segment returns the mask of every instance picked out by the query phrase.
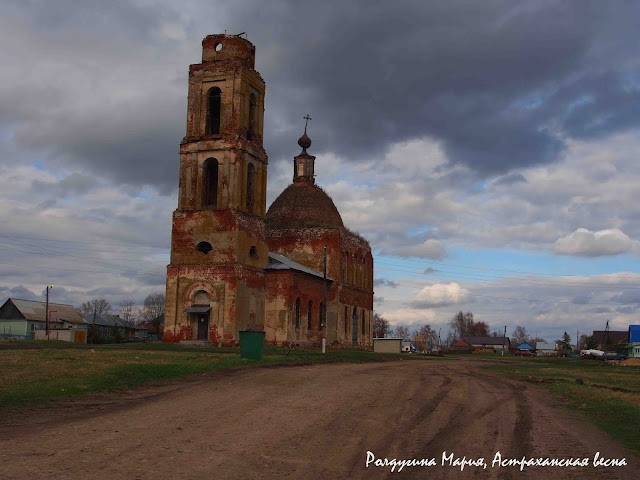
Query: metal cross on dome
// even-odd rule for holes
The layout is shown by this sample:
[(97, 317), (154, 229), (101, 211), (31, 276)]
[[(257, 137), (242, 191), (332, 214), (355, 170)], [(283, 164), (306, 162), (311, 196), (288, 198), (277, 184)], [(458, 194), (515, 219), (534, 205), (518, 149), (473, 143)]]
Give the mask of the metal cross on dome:
[(305, 135), (306, 133), (308, 123), (308, 121), (312, 119), (309, 115), (309, 114), (302, 118), (306, 120), (305, 125)]

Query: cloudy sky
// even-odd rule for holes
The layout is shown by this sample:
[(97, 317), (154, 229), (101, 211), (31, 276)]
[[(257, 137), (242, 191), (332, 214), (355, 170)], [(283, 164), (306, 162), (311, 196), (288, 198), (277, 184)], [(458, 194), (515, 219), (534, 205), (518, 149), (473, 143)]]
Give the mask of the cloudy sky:
[(640, 64), (637, 2), (526, 1), (262, 1), (42, 0), (0, 0), (0, 298), (43, 298), (44, 286), (53, 282), (52, 301), (77, 305), (92, 297), (104, 296), (115, 305), (129, 297), (140, 303), (150, 292), (163, 291), (170, 239), (170, 216), (177, 203), (178, 145), (185, 131), (188, 64), (200, 62), (202, 38), (210, 33), (245, 33), (257, 48), (257, 67), (266, 81), (265, 147), (270, 157), (268, 203), (288, 184), (305, 113), (312, 116), (309, 129), (318, 182), (331, 194), (347, 225), (369, 239), (375, 254), (376, 310), (395, 324), (443, 326), (457, 310), (469, 311), (496, 329), (521, 325), (549, 341), (567, 331), (602, 329), (608, 319), (615, 330), (640, 321)]

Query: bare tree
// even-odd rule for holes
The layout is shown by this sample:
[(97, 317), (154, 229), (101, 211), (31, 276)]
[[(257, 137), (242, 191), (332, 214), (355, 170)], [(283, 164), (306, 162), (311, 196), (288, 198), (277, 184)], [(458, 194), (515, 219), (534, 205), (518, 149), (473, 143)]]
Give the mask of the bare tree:
[(164, 314), (165, 304), (165, 295), (161, 293), (156, 292), (149, 295), (145, 298), (144, 305), (140, 313), (143, 319), (154, 327), (158, 335), (160, 335), (160, 326), (163, 324), (163, 320), (160, 316)]
[(135, 313), (134, 308), (135, 303), (133, 299), (124, 299), (120, 304), (120, 313), (121, 317), (124, 321), (127, 326), (133, 326), (134, 322)]
[(107, 300), (103, 298), (96, 298), (83, 303), (80, 308), (83, 317), (88, 315), (95, 314), (109, 314), (111, 310), (111, 306)]
[(373, 319), (373, 333), (374, 337), (379, 338), (383, 338), (390, 333), (391, 329), (388, 320), (374, 312)]
[(165, 295), (161, 293), (156, 293), (149, 294), (145, 299), (143, 308), (141, 312), (141, 315), (144, 320), (149, 321), (153, 320), (158, 317), (164, 313), (165, 303)]
[(461, 339), (465, 337), (474, 336), (489, 336), (489, 327), (487, 323), (480, 321), (475, 323), (473, 315), (471, 312), (464, 313), (460, 311), (452, 317), (449, 322), (451, 336), (457, 339)]
[(394, 336), (403, 340), (406, 340), (410, 338), (410, 332), (408, 327), (406, 326), (396, 326), (394, 330)]
[(424, 340), (426, 344), (437, 344), (437, 333), (431, 328), (430, 324), (426, 324), (419, 329), (417, 333), (420, 335), (424, 336)]
[(511, 340), (517, 345), (526, 342), (531, 342), (532, 340), (527, 332), (525, 327), (519, 325), (515, 327), (513, 333), (512, 331), (512, 336)]

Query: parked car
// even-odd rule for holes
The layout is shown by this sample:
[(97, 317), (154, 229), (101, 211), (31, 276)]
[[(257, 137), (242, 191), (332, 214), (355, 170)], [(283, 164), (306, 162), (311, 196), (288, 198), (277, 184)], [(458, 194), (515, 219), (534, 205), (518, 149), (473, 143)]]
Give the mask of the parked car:
[(628, 357), (625, 355), (614, 353), (605, 353), (605, 354), (595, 357), (596, 360), (626, 360)]
[(529, 350), (519, 350), (515, 352), (515, 355), (520, 356), (536, 356), (536, 353)]

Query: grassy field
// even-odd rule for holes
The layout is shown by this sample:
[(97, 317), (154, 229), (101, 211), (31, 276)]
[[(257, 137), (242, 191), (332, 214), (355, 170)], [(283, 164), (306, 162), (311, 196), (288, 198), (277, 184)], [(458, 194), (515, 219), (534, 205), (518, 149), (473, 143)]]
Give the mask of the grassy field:
[(0, 345), (0, 410), (28, 408), (43, 402), (75, 396), (88, 392), (110, 391), (128, 388), (149, 382), (186, 376), (220, 369), (243, 368), (262, 365), (344, 362), (357, 363), (390, 360), (409, 357), (400, 355), (383, 355), (363, 350), (345, 350), (326, 353), (300, 350), (287, 351), (283, 348), (266, 346), (261, 361), (252, 361), (241, 359), (239, 349), (185, 347), (168, 344), (75, 345), (63, 342), (49, 342), (19, 341)]
[(545, 385), (550, 392), (561, 397), (568, 407), (578, 412), (622, 444), (640, 453), (640, 367), (609, 364), (593, 360), (557, 358), (537, 358), (505, 357), (506, 362), (485, 368), (495, 371), (499, 371), (512, 378)]

